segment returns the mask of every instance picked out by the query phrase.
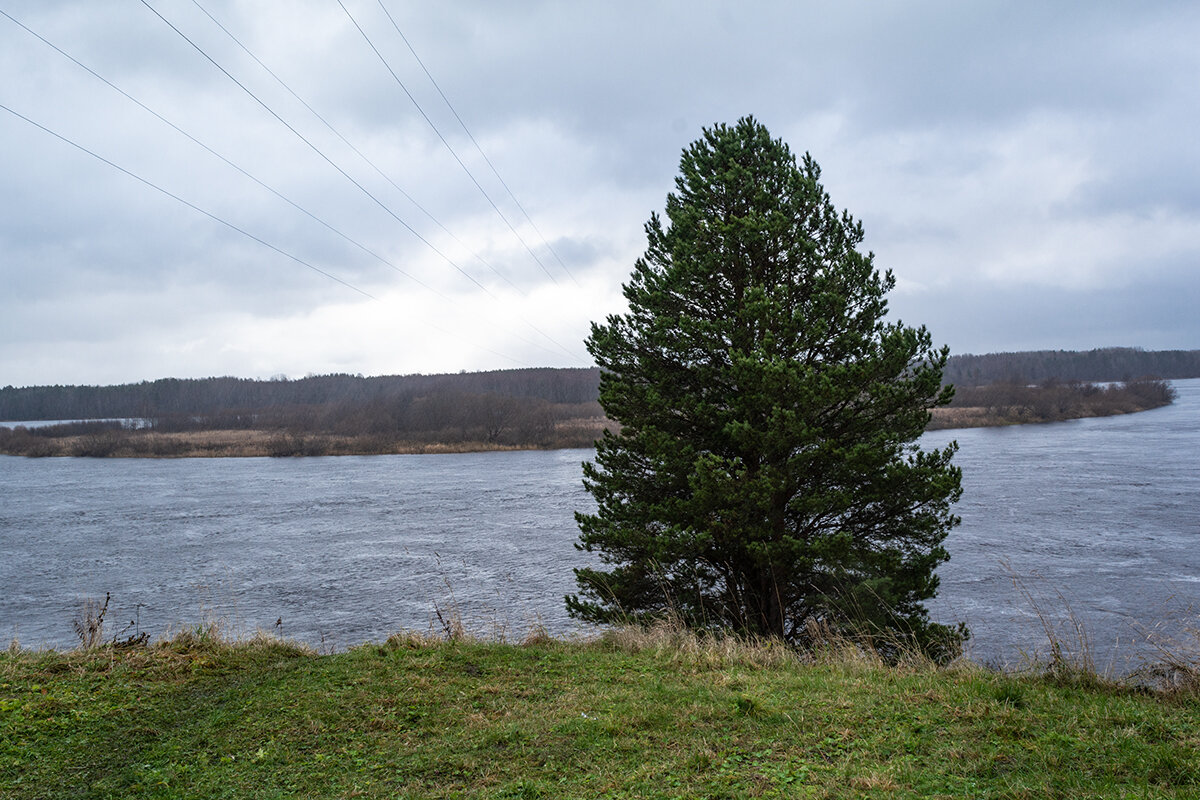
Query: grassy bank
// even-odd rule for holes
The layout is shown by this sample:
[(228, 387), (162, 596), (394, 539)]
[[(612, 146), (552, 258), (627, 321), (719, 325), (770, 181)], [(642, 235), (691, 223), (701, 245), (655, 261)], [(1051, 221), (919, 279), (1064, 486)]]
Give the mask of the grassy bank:
[(539, 638), (521, 645), (400, 638), (327, 656), (268, 638), (234, 645), (194, 632), (154, 647), (41, 653), (16, 651), (0, 656), (0, 790), (3, 797), (609, 797), (895, 797), (1195, 797), (1200, 795), (1200, 701), (1194, 693), (1155, 693), (1107, 684), (1089, 676), (1003, 675), (968, 666), (939, 669), (926, 664), (891, 667), (844, 653), (802, 660), (783, 648), (700, 642), (675, 633), (618, 632), (598, 641), (569, 643)]

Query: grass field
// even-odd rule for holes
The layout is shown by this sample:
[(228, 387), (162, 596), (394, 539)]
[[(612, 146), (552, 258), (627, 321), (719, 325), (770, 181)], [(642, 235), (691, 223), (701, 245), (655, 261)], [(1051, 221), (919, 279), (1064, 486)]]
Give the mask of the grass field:
[(1200, 700), (1194, 691), (1157, 692), (1105, 682), (1085, 673), (997, 674), (967, 664), (940, 669), (924, 662), (890, 667), (846, 651), (803, 657), (781, 646), (748, 645), (729, 640), (702, 642), (676, 632), (619, 631), (592, 642), (566, 642), (537, 637), (521, 645), (402, 636), (342, 653), (319, 655), (304, 647), (264, 637), (235, 644), (200, 629), (148, 648), (97, 648), (67, 652), (11, 651), (0, 656), (0, 796), (7, 798), (248, 797), (492, 798), (993, 797), (1001, 798), (1200, 797)]

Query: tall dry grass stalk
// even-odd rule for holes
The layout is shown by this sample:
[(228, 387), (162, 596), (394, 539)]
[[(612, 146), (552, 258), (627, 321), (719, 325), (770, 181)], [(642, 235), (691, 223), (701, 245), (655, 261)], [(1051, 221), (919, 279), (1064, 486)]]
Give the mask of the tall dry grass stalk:
[[(775, 638), (743, 635), (720, 630), (698, 631), (689, 628), (676, 618), (666, 618), (647, 625), (626, 624), (604, 631), (597, 640), (600, 645), (627, 652), (651, 652), (660, 657), (697, 666), (717, 667), (734, 665), (768, 667), (810, 665), (814, 664), (877, 667), (889, 664), (898, 668), (931, 669), (937, 667), (933, 661), (909, 647), (901, 651), (899, 657), (884, 657), (868, 640), (851, 638), (815, 621), (810, 624), (807, 638), (811, 644), (803, 648)], [(890, 642), (894, 649), (904, 643)]]
[(672, 661), (700, 666), (723, 666), (734, 665), (773, 666), (801, 663), (803, 659), (800, 652), (779, 641), (739, 636), (720, 632), (697, 632), (672, 619), (664, 619), (648, 625), (624, 625), (604, 631), (597, 640), (599, 645), (630, 653), (649, 652)]
[(1018, 575), (1007, 562), (1002, 562), (1002, 566), (1008, 573), (1015, 590), (1028, 605), (1037, 619), (1048, 644), (1048, 655), (1044, 658), (1035, 652), (1024, 654), (1030, 666), (1043, 669), (1056, 677), (1066, 679), (1074, 678), (1111, 679), (1111, 666), (1102, 677), (1097, 673), (1093, 646), (1090, 632), (1060, 590), (1054, 589), (1056, 604), (1064, 610), (1064, 620), (1057, 622), (1048, 610), (1046, 601), (1035, 596), (1026, 579)]
[(111, 596), (110, 592), (106, 594), (103, 604), (93, 598), (87, 598), (83, 600), (81, 609), (73, 621), (73, 626), (83, 649), (92, 649), (97, 647), (103, 642), (104, 626), (104, 619), (107, 612)]
[[(1200, 693), (1200, 615), (1190, 606), (1181, 614), (1169, 614), (1169, 618), (1149, 627), (1133, 622), (1131, 627), (1135, 635), (1127, 646), (1148, 645), (1149, 654), (1135, 654), (1141, 664), (1135, 669), (1117, 673), (1118, 654), (1115, 649), (1104, 669), (1098, 669), (1092, 635), (1087, 626), (1060, 590), (1054, 589), (1050, 600), (1036, 595), (1025, 578), (1017, 575), (1008, 564), (1004, 563), (1014, 587), (1033, 612), (1047, 641), (1047, 653), (1026, 653), (1023, 668), (1044, 673), (1058, 680), (1116, 685), (1134, 685), (1175, 693)], [(1167, 622), (1177, 620), (1181, 615), (1185, 621), (1174, 633), (1167, 633)], [(1063, 609), (1060, 615), (1053, 615), (1048, 609), (1051, 605)]]
[(1193, 605), (1187, 605), (1179, 615), (1184, 621), (1176, 632), (1168, 632), (1164, 623), (1138, 628), (1154, 655), (1150, 658), (1146, 658), (1136, 674), (1152, 684), (1171, 692), (1200, 693), (1200, 614)]

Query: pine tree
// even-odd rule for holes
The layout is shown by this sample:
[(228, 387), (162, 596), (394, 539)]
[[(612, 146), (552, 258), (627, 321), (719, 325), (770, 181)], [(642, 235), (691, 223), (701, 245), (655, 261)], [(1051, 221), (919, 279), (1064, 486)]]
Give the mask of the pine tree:
[(848, 213), (838, 213), (819, 182), (819, 166), (806, 154), (799, 164), (790, 149), (751, 117), (732, 126), (716, 125), (683, 152), (675, 190), (666, 200), (667, 225), (654, 213), (645, 227), (649, 245), (623, 289), (630, 311), (593, 325), (587, 346), (602, 371), (600, 401), (620, 429), (598, 441), (594, 463), (585, 464), (585, 485), (598, 503), (595, 514), (578, 514), (581, 549), (597, 553), (607, 569), (576, 569), (580, 594), (566, 598), (570, 614), (595, 623), (671, 615), (696, 628), (721, 627), (803, 643), (818, 629), (897, 634), (937, 654), (953, 652), (967, 632), (930, 623), (923, 603), (937, 591), (936, 567), (949, 557), (941, 543), (958, 520), (949, 509), (961, 494), (959, 470), (950, 463), (956, 446), (924, 452), (915, 443), (930, 418), (929, 409), (950, 402), (953, 390), (940, 384), (948, 349), (934, 349), (927, 330), (884, 321), (893, 274), (876, 270), (873, 255), (859, 252), (864, 230)]

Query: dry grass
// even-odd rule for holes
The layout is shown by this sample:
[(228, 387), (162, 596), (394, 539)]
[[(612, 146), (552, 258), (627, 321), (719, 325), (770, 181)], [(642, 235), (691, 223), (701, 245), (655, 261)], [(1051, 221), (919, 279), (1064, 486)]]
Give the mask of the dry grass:
[(647, 653), (679, 663), (686, 663), (692, 666), (715, 667), (736, 665), (766, 667), (778, 667), (797, 664), (811, 660), (794, 648), (775, 640), (742, 637), (720, 632), (699, 634), (673, 621), (661, 621), (649, 626), (622, 626), (605, 631), (596, 642), (600, 646), (631, 654)]
[(104, 636), (104, 620), (112, 595), (106, 594), (103, 604), (92, 598), (85, 599), (80, 610), (73, 622), (74, 629), (80, 640), (81, 648), (88, 649), (97, 647), (102, 643)]
[(1161, 625), (1140, 628), (1140, 632), (1154, 653), (1136, 674), (1150, 684), (1170, 692), (1200, 695), (1200, 614), (1194, 606), (1189, 605), (1178, 614), (1185, 621), (1175, 633), (1166, 633)]
[(1111, 416), (1132, 413), (1146, 409), (1140, 408), (1115, 410), (1108, 413), (1098, 413), (1090, 409), (1078, 409), (1068, 414), (1039, 416), (1008, 410), (1000, 412), (979, 406), (950, 406), (931, 410), (932, 418), (926, 430), (934, 430), (958, 428), (991, 427), (1062, 421), (1070, 419), (1080, 419), (1101, 416)]
[(927, 429), (932, 430), (953, 428), (990, 427), (1006, 424), (995, 415), (989, 414), (986, 408), (980, 407), (943, 407), (931, 410), (932, 419)]
[(538, 443), (505, 443), (482, 441), (425, 441), (377, 435), (351, 436), (328, 433), (292, 433), (273, 430), (230, 430), (220, 429), (180, 432), (162, 432), (150, 430), (109, 431), (100, 436), (93, 434), (52, 437), (11, 437), (2, 451), (11, 455), (60, 456), (91, 456), (137, 458), (183, 458), (411, 454), (439, 454), (590, 447), (611, 424), (603, 417), (588, 417), (559, 420), (549, 440)]

